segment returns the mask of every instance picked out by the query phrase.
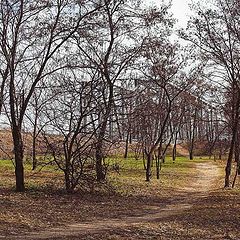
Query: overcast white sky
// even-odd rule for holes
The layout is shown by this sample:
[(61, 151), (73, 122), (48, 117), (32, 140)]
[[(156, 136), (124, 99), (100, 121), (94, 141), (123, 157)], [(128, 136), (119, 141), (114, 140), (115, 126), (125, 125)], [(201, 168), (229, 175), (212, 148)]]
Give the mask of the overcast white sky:
[[(178, 22), (177, 26), (180, 27), (186, 27), (187, 22), (188, 18), (188, 15), (190, 15), (190, 12), (188, 4), (192, 2), (191, 0), (172, 0), (172, 9), (171, 9), (174, 15), (174, 17), (178, 19)], [(151, 2), (155, 3), (156, 5), (161, 4), (161, 0), (145, 0), (150, 3)]]
[(190, 14), (190, 10), (188, 4), (192, 1), (190, 0), (173, 0), (172, 3), (173, 3), (172, 10), (173, 13), (175, 18), (179, 19), (177, 20), (179, 21), (177, 25), (182, 26), (180, 27), (185, 27), (187, 23), (188, 17)]

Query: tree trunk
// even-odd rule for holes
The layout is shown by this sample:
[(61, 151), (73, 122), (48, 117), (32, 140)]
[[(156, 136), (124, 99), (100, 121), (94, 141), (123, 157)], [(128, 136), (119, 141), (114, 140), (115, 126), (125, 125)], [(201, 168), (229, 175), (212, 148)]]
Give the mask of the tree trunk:
[(128, 130), (125, 144), (125, 149), (124, 158), (126, 159), (128, 157), (128, 153), (129, 139), (130, 133)]
[(156, 175), (157, 179), (160, 179), (160, 168), (161, 162), (160, 164), (161, 160), (160, 157), (157, 157), (156, 162)]
[(157, 179), (161, 179), (160, 178), (161, 162), (163, 158), (163, 154), (162, 149), (163, 151), (162, 146), (162, 142), (158, 148), (156, 160), (156, 175)]
[(106, 174), (106, 169), (104, 169), (103, 162), (104, 158), (103, 151), (103, 147), (104, 139), (107, 127), (108, 120), (110, 117), (112, 109), (114, 103), (113, 99), (114, 93), (113, 84), (110, 79), (107, 69), (106, 70), (106, 74), (105, 76), (109, 85), (109, 91), (108, 102), (106, 108), (106, 112), (104, 116), (103, 115), (103, 120), (100, 127), (99, 133), (97, 139), (98, 141), (96, 145), (96, 150), (95, 154), (96, 160), (96, 169), (97, 181), (101, 181), (105, 180)]
[(73, 193), (76, 186), (74, 183), (74, 180), (71, 175), (71, 162), (70, 157), (66, 157), (65, 160), (65, 167), (64, 171), (65, 183), (65, 188), (68, 194), (69, 193)]
[(237, 175), (240, 176), (240, 160), (239, 158), (237, 165)]
[[(239, 150), (239, 146), (237, 143), (238, 147), (237, 145), (238, 151), (237, 149), (238, 153), (238, 157), (236, 158), (235, 156), (235, 160), (237, 163), (236, 170), (234, 178), (232, 185), (232, 188), (234, 188), (236, 181), (238, 175), (239, 177), (240, 173), (240, 163)], [(235, 147), (236, 149), (236, 145), (235, 143)]]
[(189, 154), (189, 159), (192, 160), (193, 160), (194, 156), (194, 152), (193, 154), (194, 148), (194, 144), (195, 134), (195, 130), (194, 128), (193, 133), (190, 145)]
[(152, 154), (151, 153), (149, 154), (145, 154), (147, 155), (147, 159), (146, 174), (146, 181), (149, 182), (151, 178), (151, 173), (152, 159)]
[[(231, 172), (232, 162), (234, 149), (236, 134), (236, 130), (234, 131), (233, 132), (230, 148), (228, 157), (227, 162), (225, 169), (225, 186), (224, 186), (225, 188), (230, 187), (230, 178)], [(235, 130), (235, 127), (234, 128)]]
[(193, 160), (194, 156), (193, 157), (194, 145), (196, 131), (197, 117), (197, 108), (195, 108), (194, 113), (193, 123), (192, 134), (190, 134), (191, 138), (190, 136), (190, 140), (189, 155), (189, 159), (192, 160)]
[(234, 188), (237, 177), (239, 174), (240, 170), (239, 166), (240, 168), (240, 159), (239, 144), (239, 134), (237, 131), (235, 142), (235, 151), (234, 156), (235, 154), (235, 162), (237, 163), (236, 170), (234, 178), (232, 185), (232, 188)]
[(64, 172), (65, 180), (65, 188), (68, 194), (69, 193), (73, 193), (74, 190), (71, 182), (70, 177), (69, 170), (66, 169)]
[(238, 174), (238, 169), (237, 167), (234, 178), (232, 185), (232, 188), (234, 188)]
[(219, 160), (223, 159), (222, 158), (223, 150), (222, 142), (220, 140), (220, 144), (219, 149), (220, 147), (219, 152)]
[(102, 147), (102, 143), (101, 141), (99, 142), (98, 143), (96, 147), (96, 169), (97, 181), (101, 181), (105, 180), (105, 173), (103, 165), (103, 156)]
[(189, 155), (189, 159), (192, 160), (193, 160), (194, 156), (193, 158), (193, 147), (191, 146)]
[(177, 134), (178, 136), (177, 132), (175, 136), (174, 143), (172, 153), (172, 157), (173, 163), (175, 163), (177, 152)]
[(36, 111), (35, 115), (34, 124), (33, 135), (32, 150), (32, 170), (35, 170), (37, 166), (36, 150), (36, 146), (37, 134), (37, 128), (38, 120), (37, 122), (38, 118), (38, 114)]
[(16, 187), (16, 191), (18, 192), (22, 192), (25, 190), (24, 179), (24, 175), (23, 156), (23, 151), (24, 153), (23, 147), (23, 143), (22, 141), (21, 130), (17, 128), (19, 127), (14, 127), (16, 128), (12, 128), (12, 133), (14, 145), (15, 164), (15, 169)]
[(239, 147), (239, 143), (238, 134), (236, 134), (235, 144), (234, 147), (235, 151), (234, 154), (235, 158), (235, 162), (238, 163), (240, 158)]
[(225, 170), (225, 187), (230, 187), (230, 179), (232, 164), (233, 157), (235, 144), (236, 144), (236, 140), (238, 132), (239, 118), (239, 112), (240, 96), (240, 92), (239, 94), (238, 92), (236, 105), (235, 112), (233, 115), (234, 123), (232, 129), (232, 138), (229, 153), (227, 162)]
[(165, 156), (163, 154), (162, 158), (162, 162), (164, 165), (165, 161)]
[(69, 175), (67, 171), (64, 172), (65, 178), (65, 187), (67, 192), (69, 192), (70, 188), (70, 180)]
[(33, 140), (32, 151), (32, 170), (35, 170), (37, 166), (36, 150), (36, 138), (37, 137), (33, 136)]

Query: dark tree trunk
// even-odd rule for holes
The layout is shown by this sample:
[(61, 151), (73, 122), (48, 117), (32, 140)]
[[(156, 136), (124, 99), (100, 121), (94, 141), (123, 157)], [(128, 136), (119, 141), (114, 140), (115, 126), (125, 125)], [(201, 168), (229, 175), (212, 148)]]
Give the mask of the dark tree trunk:
[(239, 141), (238, 134), (237, 132), (236, 136), (234, 148), (235, 152), (234, 153), (235, 158), (235, 162), (238, 163), (240, 158), (239, 147)]
[[(234, 178), (232, 185), (232, 188), (234, 188), (236, 181), (238, 175), (239, 177), (240, 173), (240, 159), (238, 155), (237, 162), (236, 170)], [(239, 145), (238, 148), (239, 150)]]
[[(240, 164), (239, 149), (238, 141), (236, 145), (235, 143), (235, 149), (236, 147), (238, 149), (237, 152), (238, 152), (237, 155), (238, 153), (237, 157), (235, 156), (235, 160), (237, 163), (236, 170), (234, 178), (232, 185), (232, 188), (234, 188), (236, 181), (238, 175), (239, 177), (240, 173)], [(236, 153), (235, 151), (235, 155), (236, 155)], [(237, 147), (236, 146), (237, 144)]]
[(237, 99), (236, 104), (233, 98), (233, 103), (235, 107), (234, 110), (233, 117), (234, 121), (232, 129), (232, 138), (229, 152), (226, 166), (225, 171), (225, 187), (230, 187), (230, 179), (232, 164), (233, 157), (235, 145), (236, 143), (238, 131), (239, 121), (239, 110), (240, 98), (240, 94), (238, 91), (237, 94)]
[(230, 187), (230, 179), (232, 163), (233, 156), (234, 150), (235, 141), (236, 135), (237, 121), (234, 122), (236, 122), (235, 125), (233, 132), (232, 137), (229, 153), (226, 166), (225, 169), (225, 188), (228, 187)]
[(195, 108), (194, 115), (193, 124), (192, 133), (190, 133), (190, 139), (189, 154), (189, 159), (192, 160), (193, 160), (194, 156), (194, 144), (196, 131), (197, 117), (197, 108)]
[(108, 82), (109, 86), (109, 91), (108, 102), (106, 108), (106, 112), (103, 117), (103, 121), (102, 121), (99, 133), (97, 139), (98, 141), (96, 145), (96, 151), (95, 155), (96, 159), (96, 169), (97, 181), (101, 181), (105, 180), (106, 174), (106, 170), (104, 166), (103, 165), (104, 156), (103, 151), (103, 147), (104, 139), (107, 127), (108, 120), (110, 117), (112, 109), (114, 102), (113, 98), (114, 94), (113, 84), (112, 83), (108, 74), (105, 76)]
[(189, 152), (189, 159), (192, 160), (193, 160), (194, 156), (194, 144), (195, 132), (195, 128), (193, 131), (193, 135), (191, 140)]
[(219, 150), (219, 160), (223, 159), (222, 158), (223, 150), (222, 141), (220, 141)]
[(34, 135), (33, 139), (32, 152), (32, 170), (35, 170), (37, 166), (36, 150), (36, 139)]
[(194, 147), (195, 133), (195, 126), (194, 128), (191, 141), (190, 145), (189, 154), (189, 159), (192, 160), (193, 160), (194, 156)]
[(21, 134), (20, 128), (19, 130), (18, 127), (14, 127), (13, 129), (12, 127), (12, 133), (14, 144), (15, 165), (15, 169), (16, 187), (16, 191), (18, 192), (22, 192), (25, 190), (24, 179), (24, 175), (23, 156), (23, 152), (24, 152), (23, 148), (23, 144)]
[(105, 180), (105, 174), (106, 176), (104, 168), (103, 163), (104, 158), (102, 150), (103, 146), (102, 148), (102, 142), (99, 141), (96, 148), (96, 169), (97, 181), (101, 181)]
[(193, 158), (193, 147), (190, 148), (189, 159), (192, 160), (193, 160), (194, 156)]
[(38, 116), (37, 112), (36, 112), (34, 123), (33, 135), (32, 150), (32, 170), (35, 170), (37, 166), (36, 150), (36, 146), (37, 134), (37, 122)]
[(75, 189), (76, 185), (74, 185), (74, 180), (75, 179), (71, 178), (71, 163), (69, 158), (66, 158), (65, 161), (64, 178), (65, 176), (65, 188), (68, 194), (69, 193), (73, 193), (74, 191), (74, 187)]
[(126, 159), (128, 156), (128, 151), (129, 141), (130, 133), (128, 130), (125, 144), (125, 149), (124, 158)]
[(176, 156), (176, 145), (174, 144), (172, 155), (173, 164), (174, 162), (175, 164)]
[(152, 159), (152, 154), (151, 153), (149, 154), (145, 154), (147, 155), (147, 159), (146, 174), (146, 181), (149, 182), (151, 178), (151, 173)]
[(237, 165), (237, 175), (240, 176), (240, 160), (239, 158)]
[(69, 192), (71, 188), (70, 180), (68, 171), (66, 171), (68, 170), (64, 171), (65, 179), (65, 187), (67, 192)]
[(132, 133), (130, 131), (129, 136), (129, 144), (132, 144)]
[(237, 167), (236, 165), (236, 170), (234, 178), (232, 185), (232, 188), (234, 188), (236, 180), (240, 170), (239, 168), (240, 160), (239, 144), (239, 132), (237, 132), (235, 140), (235, 146), (234, 144), (235, 151), (234, 156), (235, 154), (235, 160)]
[(162, 158), (162, 162), (164, 165), (165, 161), (165, 156), (163, 154)]
[(160, 168), (161, 164), (161, 159), (159, 156), (156, 161), (156, 175), (157, 179), (160, 179), (160, 174), (161, 166)]
[(173, 163), (175, 163), (177, 152), (177, 137), (178, 133), (177, 132), (175, 136), (174, 143), (172, 153), (172, 157)]
[(234, 188), (236, 181), (238, 173), (237, 169), (235, 173), (235, 174), (232, 185), (232, 188)]
[(160, 146), (159, 146), (157, 155), (156, 160), (156, 175), (157, 179), (160, 179), (161, 162), (163, 158), (162, 145), (161, 143)]
[(64, 172), (65, 180), (65, 188), (68, 194), (69, 192), (70, 194), (74, 192), (74, 190), (75, 186), (73, 184), (72, 179), (71, 181), (69, 170), (65, 170)]

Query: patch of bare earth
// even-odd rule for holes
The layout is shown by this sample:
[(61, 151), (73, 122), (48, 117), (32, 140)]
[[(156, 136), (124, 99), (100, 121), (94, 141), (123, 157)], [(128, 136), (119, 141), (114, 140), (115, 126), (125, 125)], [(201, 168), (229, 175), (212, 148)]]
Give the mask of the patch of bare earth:
[[(49, 221), (49, 227), (43, 224), (35, 229), (29, 228), (29, 233), (26, 232), (26, 225), (21, 233), (19, 226), (14, 233), (14, 225), (19, 217), (7, 224), (12, 224), (12, 232), (5, 233), (2, 231), (2, 238), (7, 239), (119, 239), (209, 239), (239, 239), (238, 234), (240, 228), (239, 224), (240, 220), (240, 211), (239, 192), (228, 191), (217, 188), (219, 179), (219, 167), (211, 162), (205, 162), (203, 163), (196, 163), (195, 168), (197, 174), (193, 176), (190, 182), (183, 188), (177, 192), (169, 192), (168, 197), (149, 197), (138, 196), (127, 197), (111, 195), (107, 196), (92, 195), (86, 196), (52, 196), (40, 197), (29, 203), (22, 201), (26, 204), (25, 209), (21, 206), (16, 211), (19, 215), (19, 209), (23, 208), (22, 213), (26, 219), (28, 209), (34, 208), (36, 221), (42, 223), (38, 218), (45, 216), (47, 221)], [(21, 199), (22, 195), (18, 195), (16, 201), (16, 206), (21, 205)], [(6, 209), (8, 212), (9, 205)]]

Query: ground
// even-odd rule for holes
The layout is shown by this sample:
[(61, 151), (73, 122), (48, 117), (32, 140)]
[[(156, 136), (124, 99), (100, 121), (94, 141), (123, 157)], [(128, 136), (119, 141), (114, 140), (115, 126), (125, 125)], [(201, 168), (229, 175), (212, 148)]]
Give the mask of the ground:
[[(9, 188), (2, 188), (0, 198), (1, 203), (0, 216), (0, 239), (7, 239), (127, 239), (185, 239), (239, 239), (240, 221), (240, 195), (239, 190), (226, 190), (222, 189), (223, 181), (223, 169), (221, 163), (202, 159), (191, 162), (185, 159), (174, 165), (169, 160), (163, 168), (160, 181), (155, 179), (150, 183), (146, 183), (142, 177), (143, 171), (136, 171), (131, 162), (120, 174), (111, 172), (109, 180), (109, 189), (102, 191), (99, 187), (91, 192), (79, 192), (73, 195), (68, 195), (60, 191), (35, 191), (31, 190), (21, 194), (15, 193)], [(42, 173), (35, 180), (39, 180), (47, 173)]]

